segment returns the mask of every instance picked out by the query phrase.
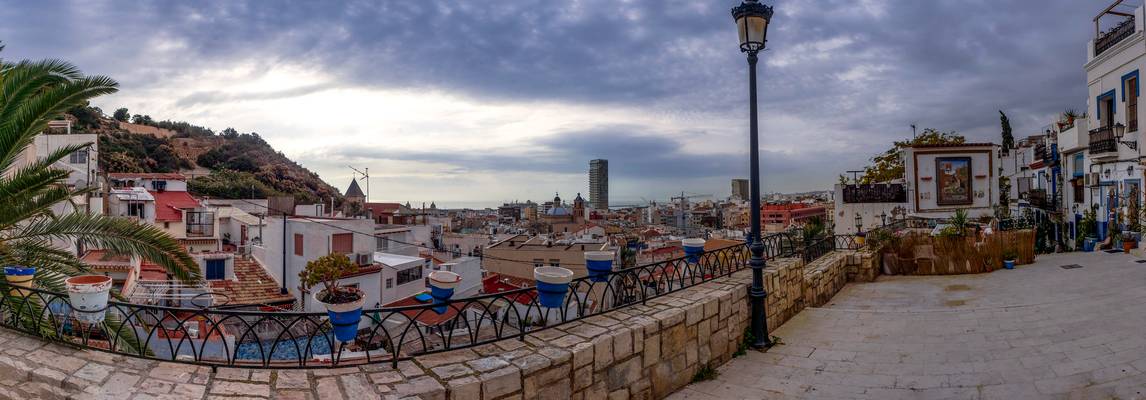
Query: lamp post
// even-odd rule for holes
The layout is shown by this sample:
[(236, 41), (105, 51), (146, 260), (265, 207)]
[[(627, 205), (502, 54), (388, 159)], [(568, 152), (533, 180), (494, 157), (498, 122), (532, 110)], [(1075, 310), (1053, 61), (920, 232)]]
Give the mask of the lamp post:
[(761, 232), (761, 220), (757, 101), (756, 66), (759, 52), (765, 49), (767, 30), (773, 11), (772, 7), (761, 4), (756, 0), (744, 0), (741, 5), (732, 9), (731, 13), (736, 23), (739, 39), (740, 50), (747, 55), (749, 68), (750, 134), (750, 150), (751, 216), (752, 241), (750, 245), (751, 257), (749, 264), (752, 271), (752, 283), (749, 293), (751, 312), (751, 330), (754, 348), (760, 349), (772, 346), (767, 329), (765, 302), (766, 293), (763, 280), (763, 271), (766, 265)]
[(887, 215), (886, 211), (883, 211), (881, 214), (881, 226), (886, 226), (887, 224)]
[(1113, 125), (1113, 132), (1117, 141), (1122, 144), (1126, 145), (1133, 150), (1137, 150), (1137, 141), (1122, 141), (1127, 127), (1120, 122)]
[(862, 233), (863, 219), (860, 213), (856, 213), (855, 219), (855, 223), (856, 229), (857, 234)]

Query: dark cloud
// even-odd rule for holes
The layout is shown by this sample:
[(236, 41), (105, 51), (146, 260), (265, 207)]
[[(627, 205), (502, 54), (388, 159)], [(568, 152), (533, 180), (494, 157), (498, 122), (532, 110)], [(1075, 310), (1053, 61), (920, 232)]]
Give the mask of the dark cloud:
[[(679, 119), (697, 115), (742, 119), (747, 115), (744, 59), (737, 49), (728, 10), (737, 0), (426, 1), (284, 2), (261, 1), (56, 3), (52, 2), (15, 2), (0, 8), (0, 36), (8, 45), (4, 57), (60, 57), (74, 61), (88, 71), (113, 75), (129, 90), (198, 69), (254, 60), (266, 68), (281, 63), (309, 65), (335, 77), (339, 87), (376, 87), (447, 91), (486, 101), (557, 101), (606, 106), (644, 107)], [(764, 157), (786, 190), (826, 187), (841, 169), (855, 168), (894, 139), (910, 135), (909, 123), (968, 134), (974, 140), (998, 140), (997, 109), (1007, 110), (1018, 134), (1038, 132), (1054, 113), (1085, 105), (1085, 47), (1092, 32), (1091, 17), (1106, 4), (1068, 0), (819, 0), (777, 1), (768, 49), (761, 65), (761, 102), (764, 144), (806, 135), (817, 142)], [(450, 154), (458, 170), (520, 170), (562, 171), (597, 156), (640, 177), (735, 175), (745, 151), (700, 155), (641, 126), (610, 126), (552, 136), (533, 144), (553, 153), (544, 157)], [(182, 106), (305, 94), (321, 86), (245, 95), (209, 92), (172, 94)], [(443, 159), (443, 154), (375, 149), (373, 156), (417, 160)], [(155, 46), (174, 45), (171, 58), (148, 58)], [(826, 150), (821, 142), (847, 143), (850, 151)], [(816, 182), (793, 170), (812, 166)], [(776, 120), (801, 121), (799, 128)], [(354, 157), (357, 149), (339, 149)]]

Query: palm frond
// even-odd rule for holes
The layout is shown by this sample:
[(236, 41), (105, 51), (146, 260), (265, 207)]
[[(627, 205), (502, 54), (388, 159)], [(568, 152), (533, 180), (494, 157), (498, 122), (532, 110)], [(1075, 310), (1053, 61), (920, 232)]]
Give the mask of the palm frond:
[[(10, 97), (6, 94), (0, 95), (0, 132), (0, 171), (7, 171), (24, 149), (33, 142), (34, 136), (46, 129), (49, 121), (62, 114), (67, 110), (95, 97), (116, 92), (118, 83), (108, 77), (94, 76), (62, 82), (57, 82), (39, 76), (42, 81), (53, 81), (51, 85), (40, 88), (34, 95)], [(7, 74), (15, 74), (20, 68), (11, 69)], [(12, 80), (6, 76), (5, 84)]]

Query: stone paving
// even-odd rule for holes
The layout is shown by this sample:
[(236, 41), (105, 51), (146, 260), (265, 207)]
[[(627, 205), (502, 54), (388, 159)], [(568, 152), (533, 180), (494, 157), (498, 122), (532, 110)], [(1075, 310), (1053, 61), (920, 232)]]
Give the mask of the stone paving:
[[(978, 275), (918, 277), (882, 276), (874, 283), (850, 284), (821, 308), (807, 308), (774, 332), (784, 342), (765, 353), (753, 351), (722, 366), (716, 379), (692, 384), (670, 396), (670, 400), (745, 399), (1126, 399), (1146, 398), (1146, 266), (1130, 255), (1097, 252), (1040, 256), (1035, 264)], [(1070, 263), (1084, 266), (1076, 269), (1059, 268)]]

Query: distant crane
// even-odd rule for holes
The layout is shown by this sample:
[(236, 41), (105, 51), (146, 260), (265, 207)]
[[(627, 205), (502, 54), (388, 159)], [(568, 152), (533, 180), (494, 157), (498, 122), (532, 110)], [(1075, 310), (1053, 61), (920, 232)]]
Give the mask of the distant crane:
[(356, 173), (362, 175), (366, 183), (366, 198), (364, 202), (369, 203), (370, 199), (370, 195), (369, 168), (365, 168), (365, 172), (361, 171), (356, 168), (352, 166), (347, 167), (351, 169)]
[(677, 215), (676, 216), (677, 228), (683, 232), (688, 237), (691, 233), (692, 224), (687, 222), (686, 216), (688, 200), (694, 198), (710, 198), (714, 196), (711, 194), (702, 194), (688, 193), (682, 191), (680, 196), (670, 198), (670, 201), (676, 202), (679, 199)]

